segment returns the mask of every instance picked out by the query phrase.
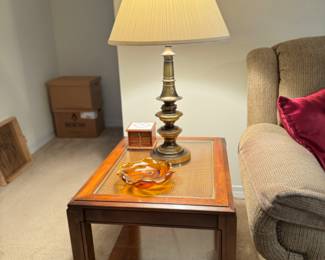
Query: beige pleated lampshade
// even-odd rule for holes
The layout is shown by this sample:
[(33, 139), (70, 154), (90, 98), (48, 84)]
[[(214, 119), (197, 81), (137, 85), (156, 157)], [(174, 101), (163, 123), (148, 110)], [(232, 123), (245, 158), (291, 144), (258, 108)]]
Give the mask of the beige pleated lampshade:
[(114, 45), (166, 45), (197, 42), (212, 41), (222, 38), (229, 38), (229, 32), (223, 18), (218, 6), (215, 0), (122, 0), (109, 40), (109, 44)]

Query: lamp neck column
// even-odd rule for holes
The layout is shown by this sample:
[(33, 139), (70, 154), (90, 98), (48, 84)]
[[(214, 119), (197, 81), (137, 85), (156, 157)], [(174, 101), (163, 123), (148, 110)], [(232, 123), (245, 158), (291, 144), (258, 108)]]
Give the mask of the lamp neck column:
[(173, 59), (175, 55), (173, 51), (171, 46), (165, 46), (165, 48), (162, 54), (164, 58), (164, 63), (163, 84), (163, 89), (159, 99), (162, 101), (174, 101), (174, 102), (180, 99), (176, 91), (175, 83), (174, 70), (174, 63)]
[(175, 53), (173, 51), (171, 46), (166, 46), (162, 55), (164, 58), (164, 82), (169, 83), (169, 81), (171, 81), (175, 82), (174, 73), (174, 67), (173, 58), (175, 55)]

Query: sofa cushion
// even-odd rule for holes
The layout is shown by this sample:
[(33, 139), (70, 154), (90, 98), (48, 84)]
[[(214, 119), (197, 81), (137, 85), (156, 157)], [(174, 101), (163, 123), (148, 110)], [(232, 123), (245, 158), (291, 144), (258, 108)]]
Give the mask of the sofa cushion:
[(249, 181), (258, 203), (264, 212), (275, 219), (325, 231), (325, 175), (323, 170), (314, 156), (306, 149), (297, 143), (288, 135), (284, 129), (276, 125), (270, 124), (257, 124), (248, 128), (242, 137), (239, 149), (241, 167), (245, 168), (246, 176)]
[(273, 47), (278, 57), (280, 79), (279, 86), (279, 95), (290, 97), (299, 97), (307, 95), (320, 89), (325, 86), (325, 36), (320, 37), (304, 38), (290, 41), (282, 43)]

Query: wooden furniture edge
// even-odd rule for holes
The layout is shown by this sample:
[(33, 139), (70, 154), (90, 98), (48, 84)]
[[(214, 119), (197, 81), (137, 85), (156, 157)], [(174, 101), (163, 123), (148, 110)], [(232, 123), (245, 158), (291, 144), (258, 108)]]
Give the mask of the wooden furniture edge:
[(127, 139), (124, 137), (115, 147), (109, 154), (106, 158), (94, 172), (91, 176), (86, 182), (79, 190), (76, 194), (71, 200), (72, 201), (84, 198), (86, 196), (91, 193), (94, 188), (96, 188), (96, 185), (102, 181), (106, 176), (106, 171), (104, 171), (106, 164), (111, 164), (110, 168), (111, 167), (113, 166), (116, 160), (120, 157), (124, 150), (123, 149), (127, 147)]
[(12, 116), (0, 122), (0, 128), (6, 125), (10, 125), (11, 124), (14, 130), (14, 135), (20, 150), (26, 162), (26, 163), (17, 169), (11, 175), (6, 178), (2, 171), (0, 169), (0, 186), (5, 186), (12, 181), (18, 176), (21, 174), (23, 170), (27, 168), (31, 163), (32, 159), (32, 156), (28, 149), (27, 145), (27, 141), (18, 122), (17, 118)]
[[(193, 198), (194, 199), (182, 198), (147, 198), (142, 201), (141, 198), (137, 201), (129, 202), (132, 203), (140, 203), (144, 204), (146, 203), (152, 206), (154, 204), (165, 204), (169, 205), (176, 204), (198, 206), (195, 204), (203, 204), (203, 206), (207, 206), (227, 208), (228, 207), (234, 209), (229, 168), (225, 138), (216, 137), (182, 137), (181, 140), (210, 140), (214, 142), (213, 148), (215, 153), (218, 157), (215, 162), (215, 175), (216, 186), (220, 188), (216, 190), (215, 199)], [(88, 180), (71, 200), (71, 202), (82, 201), (85, 202), (80, 204), (86, 204), (93, 205), (100, 202), (103, 205), (107, 205), (107, 202), (116, 203), (128, 203), (127, 199), (133, 199), (126, 197), (119, 199), (118, 196), (110, 195), (98, 195), (93, 194), (94, 191), (106, 176), (107, 173), (127, 148), (127, 139), (125, 136), (119, 143)], [(216, 174), (221, 171), (224, 174)], [(107, 163), (110, 166), (107, 168)]]
[(16, 117), (10, 117), (0, 122), (0, 127), (3, 127), (4, 125), (11, 124), (13, 125), (15, 131), (15, 135), (17, 139), (18, 137), (18, 142), (19, 146), (23, 153), (27, 161), (31, 161), (32, 159), (31, 153), (29, 151), (27, 147), (27, 141), (19, 125), (18, 121)]
[(229, 192), (228, 193), (228, 198), (229, 206), (235, 211), (234, 203), (234, 199), (232, 191), (231, 176), (230, 172), (228, 155), (227, 150), (227, 145), (226, 140), (227, 139), (223, 138), (221, 139), (225, 148), (224, 150), (223, 148), (223, 159), (226, 173), (225, 176), (226, 180), (226, 184), (228, 188)]
[(153, 211), (165, 211), (176, 212), (174, 211), (184, 212), (185, 211), (189, 213), (192, 212), (204, 212), (209, 214), (222, 213), (231, 214), (236, 212), (232, 207), (212, 206), (208, 206), (202, 205), (201, 206), (195, 205), (181, 204), (151, 203), (141, 203), (135, 202), (137, 203), (127, 202), (113, 202), (91, 201), (93, 202), (85, 201), (72, 201), (68, 204), (68, 208), (82, 208), (86, 210), (95, 208), (114, 209), (134, 210)]
[(6, 186), (8, 183), (5, 178), (3, 173), (0, 168), (0, 186)]
[(32, 162), (30, 161), (20, 167), (11, 175), (6, 179), (7, 184), (11, 182), (21, 174), (30, 166), (31, 166)]

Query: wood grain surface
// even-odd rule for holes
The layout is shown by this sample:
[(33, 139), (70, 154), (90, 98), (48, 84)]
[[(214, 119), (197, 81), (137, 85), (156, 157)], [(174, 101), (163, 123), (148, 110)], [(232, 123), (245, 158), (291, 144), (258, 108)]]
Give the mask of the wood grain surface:
[[(127, 140), (123, 139), (92, 176), (69, 203), (67, 211), (72, 249), (75, 260), (95, 260), (91, 230), (91, 223), (102, 224), (116, 224), (124, 226), (109, 259), (113, 260), (122, 259), (140, 259), (141, 248), (138, 230), (133, 226), (150, 226), (180, 228), (211, 229), (215, 231), (215, 250), (213, 259), (236, 260), (236, 233), (237, 223), (231, 187), (231, 183), (227, 157), (225, 140), (221, 138), (182, 138), (181, 142), (212, 142), (213, 149), (200, 153), (204, 157), (213, 157), (213, 165), (212, 169), (198, 167), (195, 163), (195, 159), (183, 168), (189, 170), (194, 169), (199, 175), (201, 171), (210, 171), (213, 177), (212, 190), (211, 196), (196, 194), (203, 191), (194, 187), (192, 197), (183, 197), (179, 195), (174, 197), (166, 195), (161, 196), (143, 197), (132, 196), (128, 194), (104, 194), (110, 190), (108, 186), (100, 195), (98, 191), (102, 184), (113, 185), (108, 175), (110, 171), (127, 151)], [(194, 179), (189, 184), (199, 186), (208, 184)]]

